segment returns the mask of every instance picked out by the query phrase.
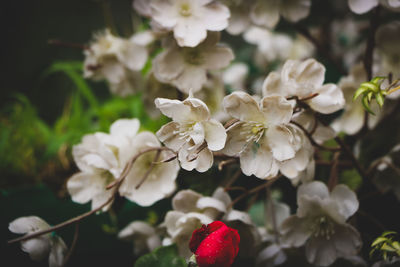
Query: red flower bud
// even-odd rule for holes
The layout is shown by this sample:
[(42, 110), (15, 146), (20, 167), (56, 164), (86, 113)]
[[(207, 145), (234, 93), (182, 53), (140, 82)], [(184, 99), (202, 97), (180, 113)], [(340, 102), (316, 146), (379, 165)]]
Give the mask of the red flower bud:
[(222, 222), (216, 221), (208, 225), (204, 225), (199, 229), (195, 230), (192, 235), (189, 245), (190, 249), (196, 256), (196, 260), (199, 267), (230, 267), (238, 253), (239, 249), (240, 236), (236, 230), (227, 226)]

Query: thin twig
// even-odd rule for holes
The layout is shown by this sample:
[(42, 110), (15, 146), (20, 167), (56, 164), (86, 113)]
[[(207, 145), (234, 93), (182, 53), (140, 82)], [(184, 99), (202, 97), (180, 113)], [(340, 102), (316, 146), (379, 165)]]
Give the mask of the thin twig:
[(65, 257), (63, 261), (62, 267), (63, 266), (65, 266), (69, 260), (76, 246), (79, 235), (79, 223), (78, 221), (75, 225), (75, 230), (73, 240), (71, 244), (71, 246), (69, 250), (67, 255)]
[(331, 169), (330, 176), (328, 181), (328, 185), (329, 191), (332, 191), (335, 186), (337, 185), (338, 181), (338, 164), (340, 155), (340, 151), (334, 153), (332, 166)]
[(237, 158), (232, 158), (230, 159), (224, 160), (219, 163), (218, 166), (218, 170), (221, 171), (222, 171), (222, 169), (226, 166), (237, 162)]
[(295, 125), (301, 129), (305, 134), (308, 138), (312, 145), (318, 148), (323, 150), (334, 151), (339, 151), (340, 149), (341, 148), (333, 147), (328, 147), (321, 145), (317, 143), (309, 132), (300, 124), (294, 121), (291, 121), (291, 123)]
[(275, 239), (275, 241), (278, 245), (280, 243), (279, 238), (279, 233), (276, 218), (275, 209), (272, 197), (272, 193), (271, 192), (270, 187), (268, 187), (266, 188), (267, 194), (267, 198), (271, 213), (273, 227)]
[(233, 183), (234, 185), (234, 183), (240, 176), (242, 174), (241, 169), (238, 169), (235, 173), (230, 180), (228, 180), (227, 184), (225, 186), (225, 191), (228, 191), (227, 188), (230, 188)]
[(341, 138), (337, 137), (335, 137), (334, 140), (339, 144), (343, 151), (344, 152), (345, 152), (352, 162), (354, 166), (357, 170), (361, 177), (365, 179), (367, 178), (367, 175), (365, 171), (351, 150), (347, 145)]
[(156, 154), (153, 161), (148, 169), (141, 179), (139, 183), (137, 184), (135, 188), (136, 190), (140, 188), (140, 187), (146, 180), (150, 174), (151, 172), (154, 168), (156, 164), (155, 163), (158, 159), (160, 155), (161, 151), (159, 149), (156, 153)]

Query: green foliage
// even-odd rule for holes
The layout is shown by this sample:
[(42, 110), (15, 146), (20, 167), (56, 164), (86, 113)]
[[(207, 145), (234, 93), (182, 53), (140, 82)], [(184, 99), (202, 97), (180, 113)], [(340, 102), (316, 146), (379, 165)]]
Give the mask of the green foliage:
[(362, 184), (362, 178), (359, 173), (356, 169), (353, 169), (349, 170), (345, 170), (341, 173), (340, 178), (340, 183), (347, 185), (351, 190), (356, 191)]
[(394, 238), (395, 237), (397, 233), (393, 231), (387, 231), (382, 234), (382, 235), (375, 239), (373, 243), (371, 244), (372, 250), (371, 248), (370, 254), (371, 258), (374, 253), (378, 253), (382, 255), (383, 259), (386, 260), (390, 257), (395, 256), (400, 256), (400, 245), (399, 241), (395, 241)]
[(185, 260), (178, 256), (177, 248), (174, 244), (170, 246), (162, 247), (156, 249), (152, 252), (148, 254), (144, 255), (137, 260), (134, 266), (137, 267), (183, 267), (187, 266)]

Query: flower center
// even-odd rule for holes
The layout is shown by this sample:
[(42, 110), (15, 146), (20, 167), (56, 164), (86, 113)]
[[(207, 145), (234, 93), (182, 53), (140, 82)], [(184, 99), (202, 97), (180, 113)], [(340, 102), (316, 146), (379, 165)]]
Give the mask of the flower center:
[(190, 16), (192, 14), (191, 12), (191, 8), (189, 4), (188, 3), (184, 3), (182, 4), (181, 4), (179, 12), (180, 15), (186, 17)]
[(314, 221), (311, 227), (311, 231), (312, 230), (315, 237), (323, 237), (327, 239), (328, 240), (330, 240), (331, 236), (335, 233), (334, 227), (334, 223), (329, 217), (325, 216), (320, 216), (322, 217), (317, 217)]
[(246, 139), (246, 142), (257, 142), (260, 140), (264, 133), (266, 128), (265, 127), (262, 123), (250, 122), (248, 122), (243, 124), (241, 133), (239, 134), (244, 135), (245, 135)]
[(193, 65), (200, 65), (204, 63), (204, 58), (203, 54), (199, 49), (193, 48), (183, 48), (183, 55), (185, 62), (186, 62)]

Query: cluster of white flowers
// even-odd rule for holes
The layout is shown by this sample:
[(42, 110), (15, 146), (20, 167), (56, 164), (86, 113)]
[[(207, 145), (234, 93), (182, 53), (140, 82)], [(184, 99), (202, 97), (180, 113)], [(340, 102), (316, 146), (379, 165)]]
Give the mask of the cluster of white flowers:
[[(140, 16), (146, 17), (146, 30), (135, 34), (128, 39), (116, 36), (109, 30), (96, 34), (94, 40), (85, 51), (84, 76), (96, 80), (106, 80), (112, 93), (123, 97), (140, 91), (151, 117), (156, 117), (162, 114), (171, 119), (155, 133), (140, 130), (139, 119), (119, 119), (111, 125), (109, 133), (98, 132), (84, 136), (79, 144), (73, 146), (72, 155), (79, 171), (67, 180), (67, 189), (73, 201), (81, 204), (91, 202), (92, 211), (108, 211), (117, 194), (141, 206), (148, 207), (160, 200), (170, 197), (177, 189), (176, 182), (180, 168), (189, 171), (208, 172), (217, 161), (220, 169), (229, 164), (237, 164), (244, 175), (259, 178), (255, 183), (265, 183), (265, 188), (282, 176), (289, 178), (292, 185), (297, 188), (297, 212), (291, 216), (289, 205), (268, 199), (266, 226), (257, 229), (248, 212), (236, 210), (227, 189), (219, 186), (211, 196), (205, 196), (190, 189), (180, 190), (172, 199), (172, 210), (167, 212), (162, 223), (156, 227), (146, 222), (136, 220), (120, 231), (118, 238), (133, 241), (135, 255), (147, 253), (162, 245), (176, 243), (181, 256), (189, 260), (191, 253), (188, 244), (194, 230), (206, 224), (219, 220), (238, 230), (241, 239), (239, 256), (254, 258), (257, 266), (278, 266), (289, 258), (288, 249), (304, 247), (307, 261), (317, 266), (329, 266), (339, 258), (349, 259), (358, 254), (362, 243), (359, 232), (347, 221), (358, 211), (359, 204), (356, 193), (343, 184), (338, 184), (337, 169), (349, 162), (338, 162), (346, 158), (357, 161), (351, 149), (340, 144), (340, 134), (355, 135), (365, 128), (374, 128), (389, 110), (390, 103), (382, 108), (373, 101), (370, 106), (377, 116), (368, 116), (361, 100), (352, 101), (354, 94), (361, 84), (378, 75), (388, 77), (379, 89), (388, 88), (389, 84), (400, 77), (400, 21), (393, 21), (376, 27), (370, 38), (373, 42), (371, 56), (373, 67), (368, 71), (368, 60), (360, 61), (363, 52), (371, 49), (351, 34), (365, 22), (361, 19), (357, 23), (347, 17), (334, 23), (330, 39), (336, 39), (339, 31), (347, 38), (351, 48), (343, 52), (341, 45), (326, 45), (334, 57), (326, 59), (335, 64), (335, 56), (344, 52), (340, 67), (347, 67), (349, 72), (342, 75), (338, 83), (326, 83), (325, 66), (312, 57), (326, 44), (314, 45), (319, 34), (288, 35), (274, 30), (282, 18), (291, 25), (307, 17), (311, 9), (312, 0), (133, 0), (133, 7)], [(35, 261), (49, 255), (50, 266), (62, 266), (66, 247), (61, 238), (51, 233), (22, 242), (22, 247)], [(400, 184), (398, 180), (387, 179), (382, 174), (389, 170), (399, 173), (397, 161), (398, 145), (387, 155), (371, 164), (377, 167), (373, 181), (379, 189), (385, 192), (392, 189), (400, 200)], [(400, 11), (400, 0), (348, 0), (347, 4), (354, 13), (363, 14), (382, 4), (387, 12)], [(223, 29), (233, 35), (242, 35), (244, 41), (251, 44), (253, 55), (244, 50), (243, 55), (254, 57), (250, 64), (241, 56), (237, 62), (232, 48), (220, 42), (224, 38)], [(22, 217), (12, 222), (8, 228), (13, 232), (23, 234), (51, 228), (39, 217)], [(320, 162), (332, 167), (329, 188), (322, 181), (314, 181)], [(326, 142), (334, 138), (341, 148), (330, 146)], [(252, 68), (264, 73), (256, 73), (256, 83), (252, 81)], [(399, 97), (400, 92), (386, 96), (393, 100)], [(252, 191), (247, 188), (241, 187), (247, 195)], [(353, 166), (363, 175), (361, 167)], [(343, 33), (343, 25), (349, 28)], [(229, 35), (227, 39), (240, 37)]]

